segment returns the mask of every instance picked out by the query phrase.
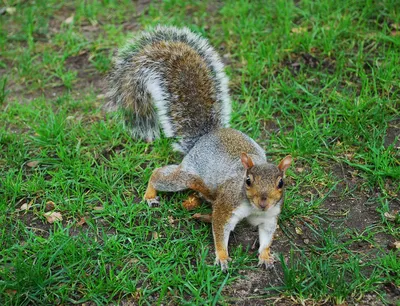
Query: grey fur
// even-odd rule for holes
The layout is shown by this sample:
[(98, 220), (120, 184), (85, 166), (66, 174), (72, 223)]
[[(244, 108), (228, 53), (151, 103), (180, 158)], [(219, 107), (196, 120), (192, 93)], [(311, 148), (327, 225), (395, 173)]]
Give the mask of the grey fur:
[(218, 187), (230, 180), (233, 189), (232, 194), (235, 194), (238, 189), (242, 189), (244, 168), (240, 159), (240, 148), (238, 148), (237, 158), (232, 158), (221, 146), (221, 135), (234, 133), (240, 136), (244, 142), (250, 143), (253, 149), (253, 154), (249, 154), (253, 160), (255, 164), (262, 165), (267, 163), (264, 151), (256, 142), (246, 135), (236, 130), (228, 128), (223, 128), (205, 135), (199, 139), (189, 153), (185, 156), (180, 165), (169, 165), (156, 170), (157, 176), (163, 174), (154, 183), (155, 189), (160, 191), (175, 192), (189, 188), (188, 184), (192, 178), (196, 177), (200, 178), (211, 191), (215, 192)]
[(233, 178), (238, 179), (239, 186), (243, 186), (243, 180), (241, 179), (243, 175), (243, 166), (240, 157), (240, 149), (238, 147), (237, 158), (232, 158), (221, 145), (220, 139), (222, 134), (235, 133), (241, 136), (244, 142), (249, 142), (254, 149), (253, 154), (250, 154), (255, 164), (261, 164), (266, 163), (265, 151), (252, 139), (239, 131), (232, 129), (221, 129), (206, 135), (199, 139), (199, 140), (188, 154), (184, 158), (181, 164), (182, 166), (182, 170), (197, 175), (202, 179), (206, 186), (215, 191), (219, 186)]
[[(178, 142), (174, 146), (174, 148), (185, 153), (189, 152), (199, 138), (215, 129), (229, 126), (231, 104), (228, 92), (228, 80), (223, 70), (223, 65), (218, 54), (209, 44), (207, 40), (185, 28), (180, 29), (175, 27), (158, 26), (152, 30), (144, 33), (127, 43), (124, 47), (120, 49), (114, 61), (114, 68), (109, 77), (109, 90), (106, 96), (107, 101), (105, 108), (110, 111), (121, 110), (124, 118), (124, 123), (134, 138), (140, 138), (149, 141), (159, 137), (161, 127), (166, 137), (176, 138)], [(213, 108), (206, 119), (202, 122), (193, 118), (185, 118), (185, 120), (175, 120), (176, 116), (183, 115), (170, 107), (176, 103), (176, 93), (168, 91), (168, 80), (165, 64), (161, 61), (152, 61), (148, 58), (139, 55), (140, 51), (147, 46), (159, 42), (180, 42), (186, 44), (198, 54), (207, 66), (215, 94)], [(177, 125), (183, 126), (184, 133), (178, 133)], [(189, 82), (181, 86), (190, 86)]]

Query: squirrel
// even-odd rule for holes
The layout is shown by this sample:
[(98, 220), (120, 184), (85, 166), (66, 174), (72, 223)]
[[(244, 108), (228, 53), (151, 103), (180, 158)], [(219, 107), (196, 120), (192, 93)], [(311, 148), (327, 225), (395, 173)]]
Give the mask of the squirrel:
[[(219, 55), (206, 39), (188, 29), (169, 26), (157, 26), (151, 30), (143, 32), (120, 49), (114, 60), (114, 67), (109, 76), (109, 90), (107, 94), (106, 110), (121, 110), (125, 126), (134, 138), (150, 142), (164, 134), (167, 138), (175, 138), (174, 149), (184, 153), (184, 157), (180, 165), (168, 165), (154, 170), (150, 178), (144, 198), (150, 206), (160, 204), (156, 191), (173, 192), (189, 189), (196, 191), (206, 200), (211, 202), (212, 214), (199, 217), (211, 221), (216, 255), (215, 263), (225, 272), (229, 266), (228, 243), (230, 233), (239, 221), (246, 219), (259, 229), (259, 266), (271, 267), (274, 261), (270, 248), (283, 203), (285, 186), (284, 181), (286, 171), (293, 161), (289, 154), (277, 166), (267, 161), (265, 151), (252, 139), (243, 133), (229, 127), (231, 104), (228, 88), (228, 79)], [(182, 204), (186, 209), (193, 209), (201, 203), (198, 197), (192, 195)]]

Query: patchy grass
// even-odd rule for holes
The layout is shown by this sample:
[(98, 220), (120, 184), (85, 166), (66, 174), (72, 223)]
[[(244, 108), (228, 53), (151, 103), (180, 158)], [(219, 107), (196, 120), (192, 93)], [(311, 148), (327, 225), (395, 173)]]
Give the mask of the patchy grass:
[[(1, 5), (9, 8), (0, 17), (0, 304), (77, 304), (89, 302), (99, 304), (130, 302), (140, 304), (265, 304), (274, 302), (281, 306), (296, 302), (306, 304), (397, 304), (400, 291), (399, 252), (395, 242), (400, 240), (400, 101), (400, 13), (397, 1), (295, 1), (229, 1), (225, 2), (172, 0), (152, 3), (124, 1), (38, 1), (33, 2), (7, 1)], [(159, 23), (190, 27), (208, 37), (226, 62), (234, 101), (233, 126), (251, 136), (264, 146), (273, 161), (292, 153), (296, 163), (289, 171), (286, 201), (273, 249), (281, 260), (271, 272), (256, 269), (256, 232), (250, 226), (240, 225), (232, 236), (230, 249), (234, 260), (227, 275), (213, 265), (213, 247), (210, 226), (192, 221), (191, 214), (180, 207), (187, 193), (164, 194), (162, 207), (149, 209), (141, 199), (153, 168), (179, 161), (181, 157), (171, 151), (170, 141), (164, 139), (148, 144), (132, 140), (117, 121), (102, 112), (105, 73), (110, 69), (112, 53), (135, 31)], [(49, 224), (45, 215), (49, 210), (61, 213), (63, 220)]]

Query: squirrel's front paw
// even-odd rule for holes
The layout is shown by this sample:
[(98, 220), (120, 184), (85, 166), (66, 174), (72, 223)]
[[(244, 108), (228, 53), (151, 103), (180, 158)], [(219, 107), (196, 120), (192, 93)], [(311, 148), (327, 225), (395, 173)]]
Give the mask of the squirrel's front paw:
[(221, 266), (221, 270), (225, 272), (227, 272), (228, 266), (228, 262), (232, 260), (230, 257), (226, 257), (225, 259), (219, 258), (217, 257), (215, 260), (215, 265), (219, 265)]
[(270, 269), (273, 268), (274, 264), (276, 260), (275, 260), (274, 256), (268, 253), (269, 254), (260, 254), (259, 257), (259, 261), (258, 265), (259, 267), (263, 267), (263, 265), (266, 269)]
[(160, 202), (160, 200), (159, 196), (155, 196), (157, 197), (150, 199), (146, 199), (147, 202), (150, 208), (151, 207), (159, 206)]

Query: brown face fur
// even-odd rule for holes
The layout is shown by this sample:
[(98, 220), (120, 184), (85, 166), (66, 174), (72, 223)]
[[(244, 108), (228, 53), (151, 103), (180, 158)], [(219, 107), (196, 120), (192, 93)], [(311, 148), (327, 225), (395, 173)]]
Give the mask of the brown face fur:
[(244, 178), (244, 183), (247, 197), (251, 203), (261, 210), (267, 210), (277, 204), (282, 199), (284, 191), (284, 182), (283, 182), (286, 169), (290, 166), (292, 159), (290, 156), (285, 157), (278, 166), (268, 163), (260, 165), (255, 165), (251, 159), (246, 153), (242, 153), (242, 162), (246, 170), (246, 174)]
[[(259, 166), (255, 166), (247, 170), (247, 174), (245, 178), (245, 182), (246, 192), (247, 197), (253, 205), (262, 210), (267, 210), (272, 207), (279, 202), (282, 197), (284, 187), (280, 188), (278, 187), (280, 179), (283, 179), (283, 173), (274, 165), (268, 164)], [(247, 184), (250, 180), (250, 185)]]

